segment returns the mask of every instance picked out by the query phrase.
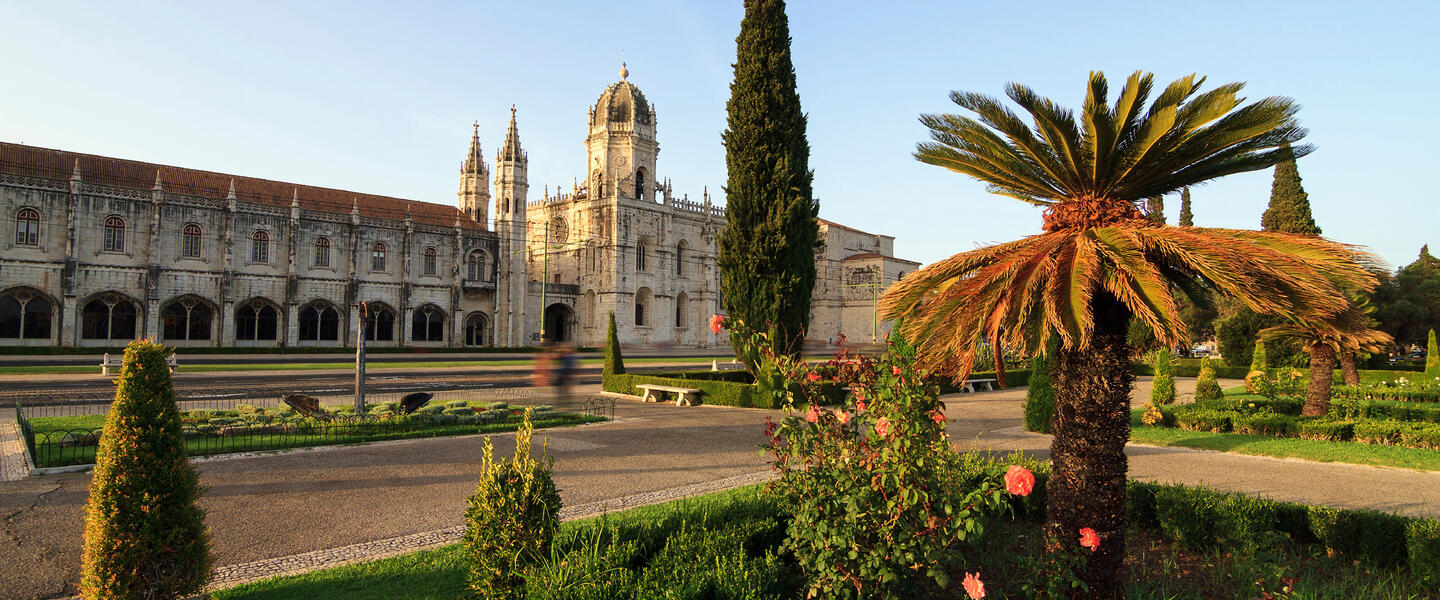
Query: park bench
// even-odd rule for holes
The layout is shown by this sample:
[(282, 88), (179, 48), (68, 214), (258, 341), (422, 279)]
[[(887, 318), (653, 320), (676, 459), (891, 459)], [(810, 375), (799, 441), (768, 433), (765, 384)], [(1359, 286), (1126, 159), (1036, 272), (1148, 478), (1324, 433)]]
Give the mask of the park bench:
[(643, 402), (661, 402), (658, 392), (672, 392), (677, 394), (675, 406), (691, 406), (695, 404), (692, 398), (697, 401), (701, 393), (699, 389), (653, 384), (636, 384), (635, 387), (644, 390), (642, 397)]
[[(100, 364), (103, 376), (108, 376), (112, 368), (118, 369), (123, 363), (123, 354), (112, 355), (109, 353), (104, 353)], [(173, 374), (178, 365), (177, 358), (173, 354), (167, 357), (166, 362), (172, 374)]]
[(972, 393), (977, 392), (975, 388), (976, 384), (984, 384), (986, 388), (986, 391), (993, 391), (994, 389), (993, 385), (997, 381), (994, 379), (972, 379), (966, 381), (961, 389), (968, 393)]

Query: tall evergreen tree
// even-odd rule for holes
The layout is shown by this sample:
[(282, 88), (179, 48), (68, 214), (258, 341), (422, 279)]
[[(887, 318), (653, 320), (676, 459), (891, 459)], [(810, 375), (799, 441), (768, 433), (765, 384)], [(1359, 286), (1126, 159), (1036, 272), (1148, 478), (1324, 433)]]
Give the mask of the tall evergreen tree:
[(1163, 196), (1156, 195), (1148, 198), (1146, 202), (1146, 216), (1153, 222), (1160, 225), (1165, 224), (1164, 207)]
[(726, 192), (728, 224), (718, 241), (722, 292), (727, 313), (755, 328), (769, 331), (779, 352), (799, 353), (809, 318), (811, 293), (815, 279), (814, 250), (818, 236), (818, 203), (813, 196), (805, 116), (796, 89), (796, 78), (791, 57), (788, 21), (783, 0), (745, 0), (745, 13), (737, 40), (737, 57), (727, 110), (727, 128), (723, 135), (728, 173)]
[(1307, 193), (1304, 191), (1293, 152), (1287, 144), (1280, 149), (1287, 157), (1275, 166), (1270, 203), (1262, 216), (1261, 224), (1264, 231), (1274, 231), (1310, 235), (1321, 235), (1321, 230), (1314, 221)]
[(1182, 190), (1181, 199), (1181, 206), (1178, 225), (1182, 227), (1191, 227), (1194, 225), (1193, 220), (1193, 214), (1191, 206), (1191, 200), (1189, 188), (1187, 187)]
[(610, 311), (609, 315), (604, 362), (602, 368), (602, 376), (626, 374), (625, 368), (616, 329), (616, 325), (614, 312)]

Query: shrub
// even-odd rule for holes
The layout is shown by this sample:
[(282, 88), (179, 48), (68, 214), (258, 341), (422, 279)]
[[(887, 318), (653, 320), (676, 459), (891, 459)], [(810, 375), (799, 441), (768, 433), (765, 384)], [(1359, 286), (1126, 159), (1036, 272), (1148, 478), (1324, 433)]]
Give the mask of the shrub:
[(1427, 353), (1424, 373), (1428, 376), (1440, 377), (1440, 343), (1437, 343), (1437, 337), (1435, 329), (1431, 329), (1428, 333), (1427, 344)]
[(1159, 426), (1164, 424), (1165, 417), (1161, 410), (1152, 402), (1147, 402), (1145, 411), (1141, 418), (1142, 423), (1148, 426)]
[(602, 371), (602, 378), (614, 375), (622, 375), (626, 373), (616, 331), (615, 313), (611, 311), (609, 315), (604, 361)]
[(509, 405), (504, 402), (495, 402), (489, 404), (486, 406), (487, 410), (504, 410), (509, 409)]
[(1032, 367), (1027, 389), (1026, 400), (1024, 408), (1025, 430), (1050, 434), (1054, 415), (1054, 392), (1053, 383), (1050, 377), (1050, 370), (1055, 354), (1055, 344), (1051, 344), (1052, 348), (1047, 348), (1047, 354), (1035, 356), (1032, 360)]
[(1197, 489), (1176, 485), (1159, 487), (1154, 494), (1154, 508), (1156, 521), (1162, 534), (1172, 540), (1180, 542), (1196, 549), (1205, 549), (1214, 545), (1214, 515), (1210, 497), (1199, 493)]
[(1174, 412), (1177, 426), (1187, 430), (1211, 432), (1229, 432), (1232, 428), (1232, 413), (1210, 409), (1191, 409), (1187, 410), (1183, 407)]
[(494, 461), (492, 440), (486, 437), (479, 481), (475, 494), (469, 497), (464, 542), (469, 568), (469, 587), (485, 598), (517, 600), (524, 597), (525, 583), (524, 572), (547, 556), (559, 525), (558, 514), (561, 508), (561, 499), (552, 478), (553, 461), (548, 454), (548, 441), (544, 444), (539, 460), (532, 458), (530, 450), (533, 427), (528, 410), (515, 438), (516, 446), (514, 457), (508, 461)]
[(1151, 402), (1157, 405), (1172, 404), (1175, 400), (1175, 387), (1173, 369), (1173, 356), (1168, 348), (1161, 348), (1154, 351), (1151, 356), (1151, 361), (1155, 373), (1152, 385)]
[(1263, 435), (1286, 436), (1294, 432), (1295, 428), (1295, 417), (1268, 412), (1260, 412), (1249, 415), (1237, 415), (1232, 418), (1232, 425), (1235, 432), (1254, 435)]
[(450, 407), (442, 409), (442, 414), (453, 415), (469, 415), (475, 412), (470, 406), (460, 406), (458, 407)]
[(1195, 402), (1209, 402), (1223, 399), (1223, 393), (1218, 383), (1215, 366), (1210, 359), (1204, 359), (1197, 379), (1194, 398)]
[(469, 407), (469, 402), (462, 400), (455, 400), (444, 403), (444, 408), (450, 408)]
[(197, 504), (200, 490), (196, 473), (187, 460), (169, 369), (164, 360), (171, 351), (149, 340), (136, 340), (126, 348), (115, 397), (100, 439), (86, 509), (80, 588), (82, 596), (88, 599), (181, 598), (200, 590), (207, 579), (211, 563), (203, 512)]
[(241, 415), (250, 414), (256, 413), (257, 409), (254, 405), (246, 404), (238, 404), (236, 407), (237, 412)]
[(1440, 520), (1414, 520), (1406, 525), (1406, 539), (1408, 563), (1412, 572), (1417, 578), (1440, 585)]
[(1296, 421), (1294, 431), (1297, 436), (1305, 439), (1331, 441), (1343, 441), (1351, 439), (1354, 433), (1354, 421), (1322, 419)]
[(1406, 550), (1400, 542), (1406, 539), (1408, 519), (1397, 515), (1361, 510), (1344, 510), (1328, 507), (1310, 506), (1307, 511), (1310, 527), (1316, 538), (1331, 552), (1361, 558), (1381, 566), (1392, 566), (1403, 564), (1406, 559)]

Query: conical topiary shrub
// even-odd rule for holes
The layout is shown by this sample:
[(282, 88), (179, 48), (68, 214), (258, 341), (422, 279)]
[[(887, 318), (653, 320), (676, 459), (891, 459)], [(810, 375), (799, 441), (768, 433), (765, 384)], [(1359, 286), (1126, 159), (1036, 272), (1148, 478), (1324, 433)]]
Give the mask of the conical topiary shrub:
[(610, 311), (606, 344), (602, 376), (625, 374), (625, 369), (617, 335), (614, 311)]
[(169, 599), (185, 597), (199, 591), (208, 579), (211, 564), (204, 514), (197, 503), (200, 492), (197, 475), (187, 460), (167, 359), (170, 350), (149, 340), (136, 340), (126, 348), (116, 394), (99, 442), (86, 510), (80, 589), (84, 599)]
[(1218, 383), (1216, 369), (1212, 359), (1204, 359), (1197, 379), (1194, 400), (1200, 402), (1218, 400), (1223, 398), (1223, 393)]
[(1264, 378), (1266, 372), (1270, 366), (1267, 356), (1266, 343), (1262, 341), (1256, 341), (1249, 372), (1247, 374), (1245, 379), (1247, 392), (1253, 394), (1258, 393), (1261, 386), (1260, 380)]
[(1428, 334), (1427, 352), (1425, 374), (1440, 377), (1440, 345), (1437, 345), (1437, 337), (1435, 329), (1431, 329)]
[(1152, 383), (1151, 402), (1157, 405), (1166, 405), (1174, 402), (1176, 393), (1173, 371), (1174, 362), (1172, 354), (1168, 348), (1158, 348), (1151, 354), (1151, 361), (1154, 372), (1154, 378)]
[(1024, 416), (1026, 430), (1044, 433), (1051, 433), (1055, 409), (1053, 384), (1050, 374), (1058, 346), (1052, 343), (1046, 354), (1035, 356), (1032, 360), (1032, 371), (1028, 380)]

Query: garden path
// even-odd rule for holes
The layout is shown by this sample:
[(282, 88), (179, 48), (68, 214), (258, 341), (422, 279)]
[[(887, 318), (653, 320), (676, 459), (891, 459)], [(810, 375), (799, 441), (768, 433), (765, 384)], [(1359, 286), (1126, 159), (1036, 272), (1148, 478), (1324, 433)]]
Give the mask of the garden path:
[[(403, 441), (198, 462), (216, 566), (258, 569), (323, 564), (326, 556), (378, 555), (402, 544), (428, 543), (453, 536), (476, 480), (484, 436)], [(556, 459), (556, 479), (567, 507), (594, 507), (620, 498), (627, 504), (662, 500), (672, 494), (755, 480), (767, 467), (759, 449), (764, 419), (779, 412), (707, 406), (688, 409), (621, 399), (614, 422), (541, 432)], [(1440, 473), (1316, 463), (1192, 450), (1131, 445), (1129, 449), (1131, 476), (1142, 480), (1185, 483), (1266, 495), (1277, 499), (1354, 508), (1365, 507), (1416, 515), (1440, 516)], [(0, 582), (0, 598), (52, 597), (70, 592), (77, 575), (88, 473), (69, 473), (0, 483), (0, 515), (4, 515), (4, 535), (0, 537), (0, 563), (10, 567)], [(1020, 431), (1023, 388), (946, 397), (951, 437), (962, 446), (1045, 455), (1050, 437)], [(513, 435), (492, 435), (499, 456), (513, 452)], [(1136, 399), (1148, 397), (1148, 377), (1137, 382)], [(1193, 379), (1178, 379), (1182, 398), (1193, 389)]]

